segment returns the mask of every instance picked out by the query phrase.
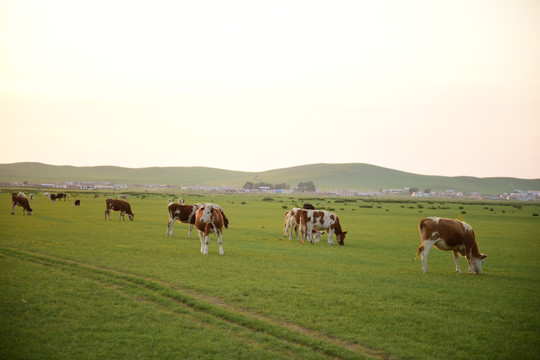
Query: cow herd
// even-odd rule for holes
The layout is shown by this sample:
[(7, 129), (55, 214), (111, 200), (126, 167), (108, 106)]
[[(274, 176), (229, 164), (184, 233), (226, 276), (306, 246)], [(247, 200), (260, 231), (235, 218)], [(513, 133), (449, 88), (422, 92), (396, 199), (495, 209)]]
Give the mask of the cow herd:
[[(474, 231), (470, 225), (463, 221), (444, 218), (431, 217), (422, 219), (418, 223), (421, 243), (416, 255), (421, 257), (423, 273), (427, 273), (427, 257), (432, 246), (444, 251), (452, 251), (456, 267), (456, 272), (460, 275), (459, 255), (466, 257), (469, 265), (469, 273), (481, 274), (484, 261), (486, 255), (479, 252)], [(176, 221), (190, 225), (188, 234), (190, 238), (193, 227), (198, 231), (202, 254), (208, 254), (209, 234), (216, 234), (218, 239), (219, 253), (223, 256), (222, 237), (222, 227), (228, 228), (229, 221), (221, 207), (217, 204), (203, 203), (192, 205), (183, 204), (183, 199), (179, 199), (178, 203), (169, 202), (167, 206), (169, 217), (166, 236), (174, 237), (173, 226)], [(333, 234), (339, 244), (343, 246), (347, 231), (342, 230), (338, 216), (331, 212), (323, 210), (316, 210), (311, 204), (304, 204), (303, 208), (295, 208), (285, 213), (284, 232), (284, 238), (288, 235), (290, 240), (294, 231), (297, 239), (304, 245), (304, 239), (308, 239), (312, 245), (320, 240), (324, 231), (328, 231), (328, 244), (333, 245)], [(120, 219), (125, 220), (126, 213), (131, 221), (135, 217), (127, 200), (107, 198), (106, 202), (105, 219), (110, 218), (110, 211), (120, 211)], [(23, 208), (23, 214), (32, 215), (33, 211), (29, 201), (23, 193), (14, 194), (12, 196), (12, 216), (17, 205)], [(76, 200), (75, 206), (80, 205), (80, 201)], [(50, 199), (54, 201), (51, 193)], [(65, 194), (61, 198), (65, 199)]]

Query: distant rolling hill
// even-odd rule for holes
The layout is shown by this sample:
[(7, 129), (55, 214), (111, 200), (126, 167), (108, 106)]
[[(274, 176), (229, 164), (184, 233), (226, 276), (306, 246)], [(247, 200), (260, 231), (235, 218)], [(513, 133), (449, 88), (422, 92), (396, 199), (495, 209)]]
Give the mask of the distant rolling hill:
[(167, 167), (127, 168), (111, 166), (82, 167), (68, 166), (58, 166), (25, 162), (26, 163), (0, 164), (0, 182), (14, 182), (43, 183), (73, 181), (99, 181), (123, 184), (164, 184), (180, 186), (185, 185), (205, 185), (241, 187), (247, 182), (286, 183), (295, 186), (300, 182), (312, 181), (319, 190), (343, 190), (376, 191), (382, 189), (395, 189), (414, 187), (420, 190), (429, 189), (433, 191), (442, 191), (450, 189), (467, 193), (476, 192), (483, 194), (497, 194), (511, 192), (515, 189), (526, 190), (540, 190), (540, 179), (492, 178), (430, 176), (404, 172), (367, 164), (315, 164), (258, 172), (245, 172), (203, 167)]

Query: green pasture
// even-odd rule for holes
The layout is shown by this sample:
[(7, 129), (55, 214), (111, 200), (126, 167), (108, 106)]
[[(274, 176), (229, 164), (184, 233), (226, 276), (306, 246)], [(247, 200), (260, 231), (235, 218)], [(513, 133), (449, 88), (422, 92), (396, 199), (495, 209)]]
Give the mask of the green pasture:
[[(213, 359), (345, 359), (364, 358), (387, 359), (538, 359), (540, 355), (540, 204), (428, 202), (331, 198), (301, 198), (282, 195), (258, 196), (231, 194), (128, 194), (136, 220), (119, 221), (119, 213), (111, 213), (112, 221), (104, 220), (105, 194), (95, 200), (92, 194), (68, 192), (68, 200), (54, 203), (35, 191), (34, 216), (23, 216), (21, 207), (10, 216), (10, 192), (4, 191), (0, 196), (4, 209), (0, 214), (0, 359), (179, 359), (190, 358)], [(420, 259), (413, 261), (420, 242), (417, 227), (420, 218), (429, 216), (449, 217), (465, 220), (475, 229), (480, 251), (488, 255), (481, 275), (455, 274), (452, 253), (432, 250), (428, 259), (429, 274), (422, 274)], [(208, 256), (201, 255), (197, 233), (187, 238), (188, 225), (175, 223), (175, 238), (167, 238), (167, 198), (182, 196), (186, 203), (211, 202), (221, 204), (231, 224), (222, 237), (225, 255), (219, 256), (216, 236), (211, 236)], [(332, 210), (339, 215), (343, 229), (348, 231), (344, 246), (328, 246), (326, 234), (315, 246), (283, 238), (284, 211), (306, 202)], [(81, 208), (73, 207), (74, 198), (81, 199)], [(462, 271), (467, 269), (466, 259), (461, 258)]]

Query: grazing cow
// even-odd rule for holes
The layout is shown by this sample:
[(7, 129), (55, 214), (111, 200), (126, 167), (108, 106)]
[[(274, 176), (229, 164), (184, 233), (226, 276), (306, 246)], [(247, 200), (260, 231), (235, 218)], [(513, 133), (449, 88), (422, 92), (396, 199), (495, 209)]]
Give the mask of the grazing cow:
[(59, 200), (64, 199), (64, 201), (66, 201), (67, 195), (64, 193), (59, 193), (55, 196), (57, 197), (55, 198)]
[(21, 206), (23, 209), (23, 214), (24, 216), (26, 211), (28, 215), (32, 215), (33, 209), (30, 207), (28, 199), (26, 197), (15, 194), (12, 194), (12, 209), (11, 214), (14, 215), (14, 210), (16, 206)]
[[(293, 209), (285, 213), (284, 232), (284, 237), (287, 237), (287, 233), (290, 231), (289, 236), (289, 240), (291, 240), (293, 231), (295, 232), (296, 238), (299, 241), (298, 230), (298, 224), (296, 220), (296, 215), (300, 208), (293, 208)], [(319, 242), (321, 237), (324, 232), (313, 229), (313, 234), (315, 242)]]
[(29, 196), (30, 201), (33, 201), (34, 197), (34, 195), (32, 192)]
[(306, 203), (303, 205), (303, 209), (311, 210), (315, 210), (315, 208), (312, 204)]
[(121, 194), (120, 196), (119, 194), (119, 199), (128, 200), (128, 199), (127, 195)]
[(168, 206), (169, 220), (168, 227), (166, 235), (173, 237), (173, 226), (176, 221), (189, 224), (189, 228), (188, 237), (191, 237), (191, 233), (192, 229), (195, 224), (195, 214), (198, 208), (202, 206), (202, 204), (190, 205), (179, 204), (173, 203), (169, 203)]
[(80, 200), (78, 199), (76, 199), (74, 203), (75, 208), (76, 207), (79, 207), (80, 205)]
[(201, 242), (201, 254), (208, 255), (209, 235), (210, 233), (214, 233), (218, 235), (219, 252), (222, 256), (224, 254), (222, 244), (222, 229), (225, 224), (225, 217), (222, 208), (215, 204), (204, 204), (199, 208), (197, 209), (195, 219), (195, 227), (197, 228)]
[(94, 195), (94, 199), (99, 197), (99, 194), (95, 193)]
[(312, 244), (313, 244), (313, 229), (322, 230), (328, 230), (328, 244), (333, 246), (333, 234), (335, 233), (337, 241), (340, 245), (344, 245), (344, 240), (347, 232), (342, 230), (339, 219), (336, 214), (328, 211), (318, 210), (310, 210), (302, 209), (297, 212), (296, 219), (297, 223), (299, 224), (302, 244), (304, 244), (303, 238), (306, 234)]
[(55, 194), (50, 194), (50, 198), (53, 203), (54, 203), (57, 197)]
[(431, 217), (420, 220), (419, 225), (419, 230), (422, 244), (418, 249), (417, 254), (421, 256), (423, 273), (427, 273), (427, 257), (432, 246), (444, 251), (452, 250), (457, 273), (461, 275), (459, 264), (459, 254), (467, 258), (469, 265), (469, 273), (473, 273), (481, 274), (484, 261), (486, 255), (480, 253), (479, 251), (474, 232), (471, 226), (463, 221), (444, 218)]
[(48, 192), (44, 192), (44, 196), (46, 197), (50, 197), (50, 194)]
[(120, 211), (120, 219), (126, 220), (125, 219), (124, 215), (127, 213), (130, 220), (134, 220), (134, 215), (132, 212), (130, 204), (127, 201), (119, 199), (109, 199), (111, 198), (107, 199), (106, 200), (105, 220), (107, 219), (107, 215), (109, 216), (109, 220), (111, 219), (110, 214), (111, 211)]

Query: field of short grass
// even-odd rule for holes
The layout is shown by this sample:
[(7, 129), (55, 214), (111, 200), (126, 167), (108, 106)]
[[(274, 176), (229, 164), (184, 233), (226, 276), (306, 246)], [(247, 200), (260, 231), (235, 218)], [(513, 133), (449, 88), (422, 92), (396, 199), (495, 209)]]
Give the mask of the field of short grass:
[[(285, 196), (201, 195), (180, 194), (187, 203), (214, 202), (222, 206), (231, 223), (223, 236), (224, 257), (219, 255), (216, 237), (211, 237), (208, 257), (201, 255), (197, 233), (187, 238), (188, 225), (176, 223), (174, 238), (166, 238), (168, 194), (128, 194), (136, 220), (118, 221), (119, 213), (112, 213), (112, 221), (104, 220), (105, 196), (93, 200), (93, 194), (69, 194), (68, 201), (52, 203), (39, 192), (32, 204), (34, 216), (23, 216), (20, 207), (10, 216), (10, 192), (2, 192), (0, 200), (6, 208), (0, 215), (0, 358), (53, 359), (133, 358), (289, 358), (293, 359), (362, 358), (468, 359), (477, 358), (537, 359), (540, 355), (540, 248), (540, 208), (539, 204), (518, 204), (391, 201), (332, 198), (301, 198)], [(488, 255), (482, 275), (455, 275), (452, 254), (432, 249), (428, 259), (429, 274), (422, 274), (420, 260), (413, 261), (420, 242), (417, 227), (419, 219), (428, 215), (464, 219), (476, 230), (480, 251)], [(344, 246), (327, 246), (325, 236), (314, 246), (283, 238), (284, 211), (305, 202), (334, 210), (348, 234)], [(81, 208), (72, 207), (74, 198), (81, 198)], [(462, 271), (467, 269), (466, 260), (461, 258)]]

